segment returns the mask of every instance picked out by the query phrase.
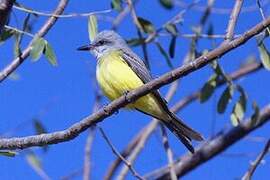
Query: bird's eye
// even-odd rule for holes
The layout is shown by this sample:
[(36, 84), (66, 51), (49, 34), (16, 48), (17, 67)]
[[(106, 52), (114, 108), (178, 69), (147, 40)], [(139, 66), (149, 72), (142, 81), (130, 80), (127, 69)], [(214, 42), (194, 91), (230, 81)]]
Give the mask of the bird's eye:
[(98, 44), (101, 45), (103, 45), (107, 42), (104, 40), (100, 40)]

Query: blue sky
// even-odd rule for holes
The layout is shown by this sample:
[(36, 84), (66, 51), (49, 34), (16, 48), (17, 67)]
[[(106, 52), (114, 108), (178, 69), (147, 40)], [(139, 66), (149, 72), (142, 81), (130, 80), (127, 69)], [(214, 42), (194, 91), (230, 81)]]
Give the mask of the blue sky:
[[(31, 122), (36, 118), (40, 120), (49, 132), (65, 129), (91, 113), (96, 91), (98, 88), (95, 82), (95, 69), (96, 61), (89, 53), (76, 51), (77, 47), (88, 43), (87, 18), (83, 17), (59, 19), (56, 24), (49, 32), (45, 39), (53, 46), (60, 66), (52, 67), (43, 56), (38, 62), (33, 62), (28, 59), (20, 66), (16, 72), (21, 77), (16, 81), (8, 79), (1, 83), (0, 90), (0, 98), (2, 106), (0, 110), (0, 135), (19, 136), (33, 135), (35, 132)], [(223, 155), (218, 156), (186, 175), (183, 179), (197, 179), (203, 177), (210, 179), (231, 179), (240, 178), (248, 168), (250, 163), (263, 148), (265, 142), (256, 142), (245, 139), (230, 147)], [(41, 160), (45, 172), (53, 179), (57, 179), (83, 167), (84, 149), (87, 133), (84, 133), (72, 141), (50, 146), (48, 152), (44, 153), (40, 148), (32, 148)], [(217, 90), (213, 97), (207, 103), (201, 104), (197, 101), (188, 106), (178, 114), (190, 125), (207, 137), (211, 134), (211, 122), (216, 121), (215, 132), (225, 127), (231, 127), (229, 116), (233, 105), (229, 106), (225, 114), (221, 115), (217, 113), (216, 106), (218, 99), (225, 87)], [(100, 124), (113, 143), (121, 151), (129, 141), (144, 126), (149, 123), (151, 118), (137, 112), (120, 110), (118, 114), (110, 117)], [(248, 106), (247, 117), (251, 115), (251, 102), (255, 100), (261, 108), (270, 102), (269, 92), (270, 88), (269, 80), (270, 74), (265, 70), (261, 70), (237, 81), (244, 88), (248, 95)], [(161, 142), (159, 129), (151, 137), (135, 164), (135, 169), (142, 175), (163, 165), (168, 161)], [(26, 151), (21, 151), (15, 158), (0, 157), (0, 179), (18, 179), (23, 177), (29, 179), (39, 179), (39, 177), (28, 164), (25, 158)], [(93, 142), (92, 161), (92, 179), (101, 179), (109, 164), (115, 157), (98, 131)], [(175, 7), (171, 10), (163, 9), (157, 0), (139, 1), (136, 11), (138, 15), (150, 20), (155, 26), (159, 27), (183, 8)], [(213, 72), (209, 65), (181, 79), (179, 90), (169, 104), (173, 105), (177, 101), (202, 87), (204, 83)], [(256, 42), (253, 38), (243, 46), (225, 55), (219, 61), (225, 71), (229, 73), (236, 69), (251, 55), (259, 58)], [(97, 1), (77, 0), (70, 2), (65, 13), (81, 13), (109, 9), (110, 1), (103, 0)], [(152, 73), (155, 78), (170, 70), (167, 66), (166, 62), (155, 46), (150, 44), (148, 50)], [(258, 10), (241, 14), (234, 33), (239, 34), (261, 21), (261, 17)], [(205, 33), (211, 23), (214, 27), (214, 34), (224, 34), (230, 14), (223, 14), (213, 13), (206, 24)], [(181, 33), (192, 33), (192, 27), (198, 24), (202, 12), (191, 9), (184, 16), (184, 21), (179, 28)], [(52, 0), (45, 3), (40, 0), (22, 0), (18, 2), (37, 11), (50, 12), (57, 6), (58, 0)], [(177, 38), (176, 55), (172, 60), (175, 67), (181, 64), (189, 48), (190, 39)], [(1, 69), (12, 60), (14, 39), (11, 39), (0, 46), (0, 65)], [(132, 20), (129, 15), (120, 25), (118, 31), (126, 39), (135, 37), (136, 33)], [(169, 140), (176, 158), (186, 152), (186, 148), (169, 132)], [(266, 179), (270, 174), (268, 161), (270, 160), (268, 155), (265, 163), (259, 167), (254, 176), (255, 179)], [(21, 28), (25, 13), (15, 9), (11, 16), (10, 26)], [(217, 39), (214, 43), (208, 39), (200, 39), (197, 50), (212, 49), (214, 44), (219, 44), (223, 39)], [(266, 125), (250, 135), (248, 137), (259, 136), (266, 137), (269, 133), (269, 125)], [(233, 8), (234, 1), (216, 1), (215, 8)], [(47, 17), (39, 17), (33, 27), (35, 33), (45, 21)], [(100, 30), (111, 28), (111, 23), (104, 21), (98, 20)], [(168, 37), (162, 37), (158, 39), (164, 47), (168, 48), (169, 42)], [(142, 57), (143, 56), (140, 46), (132, 49)], [(244, 6), (249, 6), (255, 3), (251, 0), (244, 1)], [(25, 36), (22, 47), (26, 46), (30, 38)], [(169, 86), (164, 86), (160, 91), (165, 94)], [(266, 15), (269, 15), (269, 5), (264, 8)], [(106, 15), (115, 17), (118, 13), (112, 12)], [(108, 104), (107, 98), (103, 98), (101, 103)], [(200, 1), (199, 5), (205, 5), (207, 1)], [(133, 179), (129, 173), (129, 179)], [(74, 179), (81, 179), (80, 176)]]

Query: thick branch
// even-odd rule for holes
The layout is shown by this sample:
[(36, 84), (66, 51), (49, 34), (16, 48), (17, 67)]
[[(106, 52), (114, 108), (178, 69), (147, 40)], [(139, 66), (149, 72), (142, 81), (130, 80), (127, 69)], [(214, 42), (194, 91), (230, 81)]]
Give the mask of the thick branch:
[(126, 106), (127, 104), (136, 100), (140, 97), (145, 95), (151, 91), (159, 88), (174, 81), (179, 78), (187, 75), (192, 72), (205, 66), (212, 61), (218, 58), (232, 50), (240, 46), (254, 36), (258, 34), (270, 25), (270, 17), (245, 32), (242, 36), (232, 41), (223, 43), (217, 48), (211, 51), (205, 55), (200, 57), (188, 64), (186, 64), (146, 84), (137, 89), (132, 91), (121, 97), (115, 100), (108, 105), (102, 109), (91, 115), (85, 118), (81, 121), (73, 125), (69, 128), (65, 130), (47, 134), (44, 134), (19, 138), (9, 138), (0, 140), (0, 149), (21, 149), (34, 146), (41, 146), (50, 144), (54, 144), (70, 140), (74, 138), (91, 126), (101, 121), (116, 112), (120, 108)]
[(9, 17), (13, 4), (15, 0), (0, 0), (0, 36), (2, 32), (4, 28), (4, 27), (8, 21)]
[[(241, 139), (254, 130), (260, 127), (270, 120), (270, 104), (261, 110), (258, 122), (255, 126), (251, 119), (244, 121), (238, 126), (231, 129), (227, 132), (220, 132), (213, 138), (204, 143), (201, 147), (199, 147), (193, 155), (188, 154), (182, 157), (176, 162), (175, 167), (176, 172), (178, 177), (182, 176), (189, 172), (210, 159), (219, 154), (225, 150), (233, 144)], [(154, 172), (146, 176), (146, 178), (161, 179), (169, 179), (170, 175), (169, 168), (165, 167), (154, 171)]]
[[(16, 58), (7, 66), (0, 72), (0, 82), (1, 82), (5, 79), (20, 66), (29, 55), (30, 54), (31, 46), (33, 42), (33, 39), (24, 50), (20, 56)], [(40, 29), (36, 34), (36, 37), (42, 37), (46, 35), (46, 34), (49, 30), (55, 23), (57, 19), (57, 17), (53, 16), (54, 17), (50, 17), (47, 21)], [(58, 5), (56, 9), (53, 14), (57, 15), (55, 16), (62, 14), (66, 6), (67, 6), (68, 0), (61, 0)]]

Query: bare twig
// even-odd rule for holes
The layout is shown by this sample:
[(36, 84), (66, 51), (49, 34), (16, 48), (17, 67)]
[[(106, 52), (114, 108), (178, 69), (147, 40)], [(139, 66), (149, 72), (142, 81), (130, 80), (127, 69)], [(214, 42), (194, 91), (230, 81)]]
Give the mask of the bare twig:
[[(33, 44), (34, 39), (33, 39), (24, 50), (19, 57), (16, 58), (0, 72), (0, 82), (1, 82), (5, 79), (20, 66), (29, 55), (30, 53), (32, 42)], [(40, 29), (35, 35), (37, 37), (43, 37), (55, 23), (57, 19), (56, 17), (50, 17), (47, 21)], [(58, 5), (55, 11), (54, 10), (54, 14), (59, 15), (63, 12), (68, 2), (68, 0), (61, 0)]]
[(234, 31), (238, 17), (240, 13), (243, 2), (243, 0), (236, 0), (235, 3), (234, 8), (233, 8), (231, 13), (229, 22), (227, 27), (227, 31), (225, 39), (228, 40), (232, 40), (234, 36)]
[(64, 18), (82, 17), (87, 17), (92, 15), (96, 15), (109, 13), (113, 10), (111, 9), (109, 9), (97, 11), (85, 13), (77, 13), (63, 14), (49, 13), (42, 12), (34, 10), (19, 6), (15, 5), (14, 8), (25, 12), (28, 13), (36, 15), (49, 17)]
[(5, 24), (5, 28), (11, 30), (12, 30), (18, 33), (27, 35), (28, 36), (34, 38), (35, 36), (35, 35), (28, 32), (17, 29), (17, 28), (6, 25)]
[[(112, 22), (112, 29), (116, 30), (118, 26), (122, 21), (128, 14), (130, 10), (130, 8), (131, 7), (127, 6), (118, 14), (117, 18), (116, 16)], [(138, 1), (139, 0), (134, 0), (133, 3), (134, 6)]]
[(270, 139), (269, 139), (266, 144), (263, 150), (259, 155), (254, 162), (252, 162), (250, 167), (243, 177), (242, 176), (242, 180), (251, 180), (254, 173), (256, 169), (263, 159), (265, 155), (269, 152), (270, 148)]
[(2, 32), (4, 28), (4, 27), (8, 21), (10, 13), (12, 9), (13, 4), (15, 0), (0, 0), (0, 36)]
[[(212, 9), (212, 13), (217, 14), (230, 14), (231, 12), (231, 8), (219, 8), (213, 7)], [(242, 13), (248, 13), (253, 12), (257, 10), (257, 6), (255, 2), (253, 5), (247, 6), (242, 8)], [(183, 2), (185, 1), (179, 0), (174, 0), (174, 4), (177, 6), (184, 8), (185, 8), (190, 4)], [(196, 5), (193, 9), (197, 11), (205, 11), (206, 8), (208, 8), (204, 5)], [(269, 4), (270, 1), (268, 0), (264, 0), (262, 4), (264, 6), (268, 4)]]
[(133, 175), (133, 176), (137, 178), (138, 179), (143, 180), (145, 179), (138, 174), (130, 163), (130, 162), (127, 161), (117, 150), (110, 141), (108, 137), (107, 137), (105, 133), (101, 127), (98, 127), (99, 131), (101, 132), (102, 136), (110, 147), (112, 151), (115, 155), (121, 159), (131, 172)]
[(135, 10), (133, 4), (131, 0), (126, 0), (127, 3), (129, 7), (133, 21), (134, 23), (137, 27), (142, 34), (143, 32), (143, 28), (139, 21), (138, 20)]
[(162, 139), (163, 145), (167, 155), (168, 160), (168, 164), (170, 173), (170, 179), (173, 180), (177, 180), (177, 177), (175, 171), (173, 156), (173, 153), (169, 145), (167, 132), (166, 131), (165, 127), (161, 124), (160, 125), (162, 133)]
[(18, 138), (12, 138), (0, 139), (0, 149), (23, 149), (28, 147), (39, 146), (54, 144), (66, 141), (73, 139), (88, 128), (93, 125), (101, 121), (116, 112), (120, 108), (125, 106), (130, 103), (147, 94), (151, 91), (159, 88), (174, 81), (179, 78), (187, 75), (194, 71), (203, 67), (217, 58), (221, 58), (225, 54), (240, 46), (256, 35), (263, 31), (266, 27), (270, 25), (270, 17), (265, 20), (261, 22), (247, 31), (240, 37), (233, 40), (228, 43), (223, 43), (218, 47), (204, 55), (191, 62), (186, 64), (171, 71), (130, 92), (113, 101), (102, 109), (99, 110), (95, 113), (83, 119), (79, 122), (73, 125), (69, 128), (65, 130), (52, 133), (24, 137)]
[[(256, 2), (259, 8), (259, 10), (263, 20), (266, 18), (263, 10), (262, 7), (260, 0), (256, 0)], [(266, 29), (267, 29), (268, 33), (269, 34), (270, 34), (270, 30), (268, 26)]]
[[(178, 178), (184, 175), (210, 159), (221, 153), (233, 144), (241, 139), (247, 135), (254, 130), (259, 128), (270, 120), (270, 104), (260, 111), (259, 120), (258, 124), (254, 125), (250, 119), (244, 121), (239, 125), (230, 129), (229, 131), (225, 132), (223, 131), (216, 134), (217, 135), (203, 144), (197, 149), (193, 155), (187, 154), (183, 156), (175, 162), (175, 169)], [(170, 179), (170, 174), (168, 166), (155, 170), (145, 176), (146, 179), (150, 178), (151, 179), (160, 179), (165, 180)]]
[(84, 180), (88, 180), (90, 179), (91, 161), (91, 152), (93, 140), (94, 140), (95, 128), (92, 128), (89, 130), (89, 134), (88, 134), (85, 146), (84, 160), (83, 173), (83, 178)]
[[(141, 138), (142, 132), (144, 132), (144, 128), (139, 134), (138, 132), (138, 136), (137, 136), (131, 141), (130, 142), (130, 143), (125, 150), (121, 152), (121, 155), (125, 158), (129, 155), (132, 150), (136, 147)], [(117, 168), (118, 168), (122, 161), (121, 162), (121, 158), (117, 157), (116, 156), (116, 160), (112, 163), (108, 169), (108, 170), (104, 177), (105, 180), (110, 180), (115, 174)]]

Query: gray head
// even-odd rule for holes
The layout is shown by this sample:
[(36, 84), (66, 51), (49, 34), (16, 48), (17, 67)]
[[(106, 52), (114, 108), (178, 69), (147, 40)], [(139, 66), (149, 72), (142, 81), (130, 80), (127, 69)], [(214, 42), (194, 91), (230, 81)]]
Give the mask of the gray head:
[(83, 46), (78, 48), (78, 50), (86, 51), (90, 51), (90, 53), (94, 55), (97, 58), (99, 58), (104, 55), (110, 52), (110, 51), (122, 49), (126, 47), (127, 47), (127, 45), (124, 39), (119, 35), (115, 32), (111, 30), (105, 30), (97, 34), (95, 38), (91, 44)]

